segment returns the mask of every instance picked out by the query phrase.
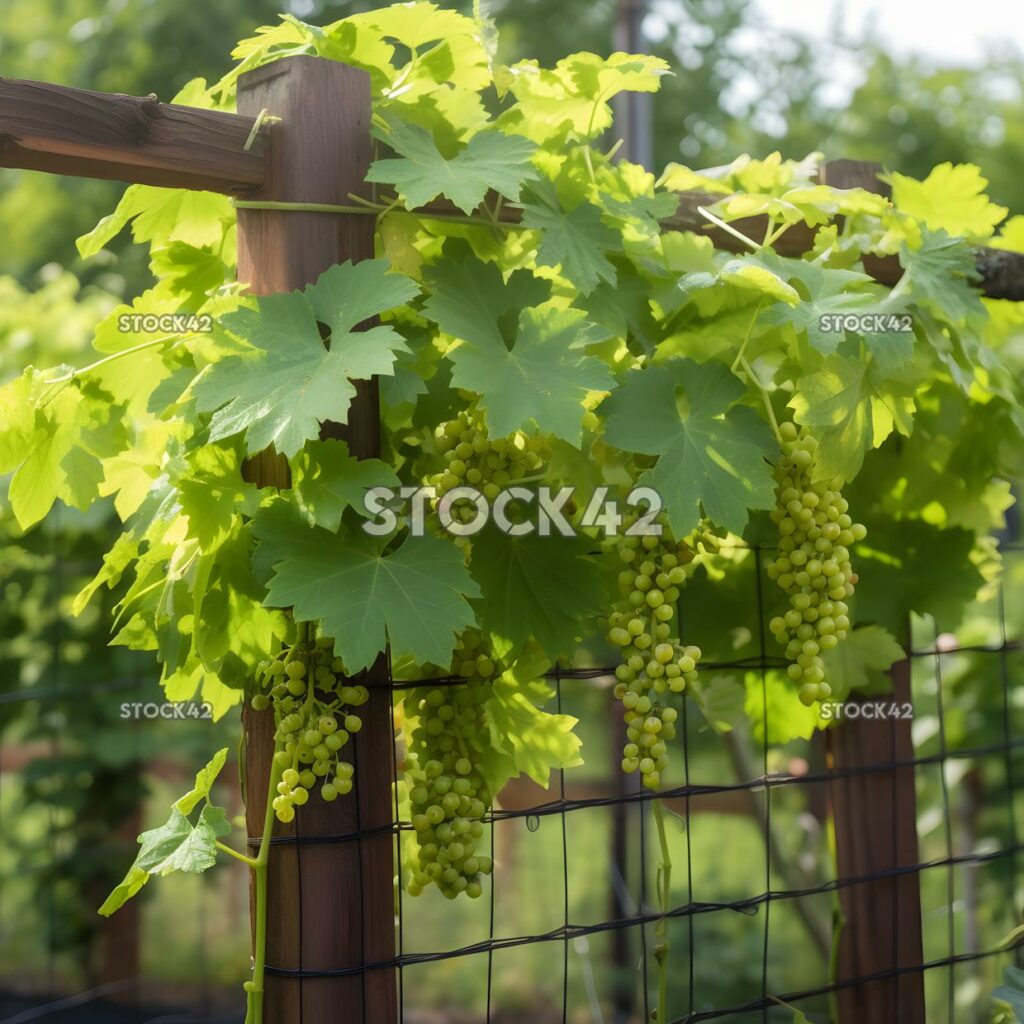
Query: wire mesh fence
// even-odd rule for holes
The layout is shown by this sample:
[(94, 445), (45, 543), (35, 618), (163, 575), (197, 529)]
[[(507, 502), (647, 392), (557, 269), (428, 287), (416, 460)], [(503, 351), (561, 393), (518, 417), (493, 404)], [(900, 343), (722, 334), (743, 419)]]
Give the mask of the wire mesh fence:
[[(1024, 607), (1024, 548), (1005, 542), (1003, 576), (953, 634), (930, 619), (914, 619), (906, 672), (911, 723), (891, 695), (863, 699), (890, 715), (869, 724), (891, 741), (891, 757), (871, 764), (840, 766), (821, 731), (779, 742), (774, 723), (785, 662), (765, 640), (773, 599), (762, 586), (764, 548), (749, 548), (741, 559), (747, 611), (734, 627), (743, 633), (742, 656), (727, 657), (727, 643), (706, 652), (701, 677), (739, 681), (745, 717), (683, 700), (672, 752), (676, 767), (658, 794), (639, 789), (617, 769), (623, 722), (610, 693), (614, 678), (599, 646), (573, 666), (558, 666), (548, 673), (558, 711), (579, 717), (588, 764), (554, 773), (549, 790), (519, 779), (503, 790), (485, 824), (495, 868), (481, 900), (445, 901), (437, 892), (415, 897), (396, 886), (396, 957), (349, 967), (286, 970), (270, 962), (271, 975), (321, 977), (396, 972), (401, 1021), (505, 1021), (522, 1015), (544, 1023), (649, 1021), (656, 1001), (656, 925), (667, 918), (670, 1021), (791, 1021), (796, 1007), (811, 1020), (838, 1020), (841, 994), (897, 980), (884, 990), (898, 1000), (902, 982), (924, 988), (928, 1022), (984, 1021), (1000, 967), (1019, 957), (1000, 943), (1018, 923), (1020, 841), (1017, 821), (1023, 741), (1018, 675)], [(59, 904), (35, 883), (32, 863), (12, 857), (15, 807), (24, 770), (8, 742), (0, 787), (6, 862), (0, 900), (0, 934), (5, 950), (16, 949), (31, 917), (35, 940), (9, 961), (1, 1020), (88, 1019), (154, 1021), (234, 1019), (226, 986), (236, 980), (223, 965), (248, 939), (244, 868), (231, 864), (171, 897), (175, 906), (145, 904), (137, 941), (145, 948), (120, 978), (99, 982), (69, 969), (60, 942)], [(885, 822), (894, 841), (890, 868), (859, 873), (836, 869), (834, 809), (857, 779), (873, 778), (892, 792), (888, 813), (898, 806), (896, 789), (907, 772), (913, 777), (918, 855), (909, 862), (895, 847), (900, 821)], [(920, 891), (920, 921), (902, 919), (899, 899), (879, 908), (885, 926), (878, 934), (845, 938), (893, 950), (884, 968), (850, 975), (834, 957), (850, 893), (884, 901), (901, 883)], [(51, 638), (57, 655), (44, 678), (5, 686), (3, 706), (33, 702), (51, 729), (51, 747), (34, 760), (44, 766), (61, 744), (61, 721), (84, 698), (62, 664), (62, 614)], [(42, 872), (60, 865), (62, 836), (87, 824), (72, 811), (56, 809), (34, 822), (35, 866)], [(649, 813), (656, 798), (670, 813), (671, 901), (667, 909), (656, 902), (660, 852)], [(90, 686), (90, 699), (149, 694), (142, 674)], [(152, 734), (136, 722), (124, 761), (152, 761)], [(681, 608), (684, 633), (716, 613), (684, 591)], [(899, 932), (920, 927), (923, 940), (919, 962), (901, 961)], [(273, 840), (296, 843), (299, 858), (311, 844), (356, 842), (364, 833)], [(123, 837), (107, 836), (98, 854), (126, 864)], [(391, 832), (397, 852), (412, 826), (396, 805)], [(391, 685), (394, 712), (409, 689), (429, 681), (395, 679)], [(898, 757), (896, 732), (910, 727), (913, 753)], [(122, 1004), (104, 1017), (94, 1007), (113, 996)], [(161, 961), (171, 946), (181, 951), (171, 973)], [(400, 775), (404, 752), (399, 738), (392, 754)], [(233, 903), (210, 895), (226, 886), (234, 891)], [(459, 679), (443, 676), (431, 684), (457, 688)], [(65, 562), (54, 568), (55, 586), (69, 570)], [(845, 821), (841, 827), (867, 830), (869, 822)]]

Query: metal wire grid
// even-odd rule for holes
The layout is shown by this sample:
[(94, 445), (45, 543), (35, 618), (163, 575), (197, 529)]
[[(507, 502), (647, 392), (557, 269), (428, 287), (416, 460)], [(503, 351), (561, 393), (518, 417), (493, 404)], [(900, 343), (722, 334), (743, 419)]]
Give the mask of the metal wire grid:
[[(955, 966), (1007, 954), (1006, 948), (956, 952), (955, 869), (1007, 862), (1007, 897), (1011, 908), (1016, 906), (1019, 842), (1015, 819), (1015, 753), (1024, 747), (1024, 739), (1013, 736), (1009, 654), (1020, 646), (1008, 637), (1005, 596), (1001, 586), (997, 604), (1000, 638), (996, 644), (949, 644), (936, 635), (932, 644), (908, 651), (911, 663), (932, 662), (935, 674), (939, 748), (935, 753), (900, 759), (893, 754), (885, 763), (796, 774), (769, 770), (767, 672), (785, 666), (785, 660), (766, 653), (762, 549), (753, 547), (759, 627), (757, 656), (734, 661), (702, 662), (701, 669), (757, 671), (761, 678), (763, 715), (760, 776), (723, 784), (696, 784), (691, 781), (692, 716), (688, 701), (683, 701), (681, 746), (684, 784), (652, 793), (641, 790), (583, 799), (566, 797), (565, 770), (558, 770), (554, 797), (527, 809), (494, 809), (488, 816), (493, 850), (496, 825), (522, 818), (529, 828), (542, 817), (557, 817), (561, 824), (563, 921), (559, 927), (538, 933), (500, 936), (495, 931), (495, 901), (502, 874), (497, 860), (489, 886), (489, 938), (454, 949), (422, 952), (406, 951), (403, 925), (407, 914), (399, 888), (397, 952), (392, 959), (334, 970), (283, 970), (268, 965), (268, 972), (290, 977), (338, 977), (385, 969), (398, 969), (400, 1019), (406, 1019), (406, 968), (479, 955), (486, 956), (485, 1019), (491, 1024), (499, 1010), (494, 1001), (494, 966), (496, 953), (536, 943), (561, 945), (561, 1021), (570, 1021), (569, 988), (570, 944), (587, 936), (611, 932), (638, 931), (641, 956), (638, 963), (643, 1020), (651, 1020), (648, 930), (663, 918), (686, 921), (688, 957), (676, 967), (688, 974), (688, 1010), (669, 1024), (686, 1024), (752, 1015), (766, 1022), (781, 1002), (792, 1006), (878, 981), (948, 968), (947, 1020), (956, 1021)], [(945, 855), (888, 870), (831, 879), (816, 885), (797, 888), (773, 888), (772, 848), (769, 838), (772, 822), (772, 794), (783, 787), (804, 787), (877, 773), (894, 775), (899, 769), (939, 768)], [(853, 886), (943, 869), (948, 873), (946, 912), (947, 955), (841, 980), (789, 992), (776, 992), (770, 975), (771, 909), (774, 904), (825, 896)], [(620, 805), (638, 809), (640, 861), (638, 911), (583, 925), (570, 920), (569, 884), (574, 865), (571, 852), (571, 815), (590, 808)], [(701, 796), (737, 792), (764, 793), (764, 811), (761, 821), (765, 854), (763, 891), (742, 899), (703, 901), (695, 898), (690, 801)], [(764, 909), (759, 998), (702, 1009), (695, 971), (695, 921), (704, 915), (725, 911), (754, 915)], [(997, 743), (953, 750), (947, 743), (942, 674), (943, 659), (962, 654), (974, 654), (998, 659), (1002, 694), (1002, 740)], [(958, 760), (974, 761), (1002, 754), (1006, 776), (1007, 843), (996, 849), (955, 854), (947, 765)], [(687, 900), (664, 913), (646, 908), (650, 847), (644, 810), (650, 800), (680, 798), (684, 806)], [(336, 835), (274, 838), (273, 842), (340, 843), (390, 831), (397, 837), (413, 825), (398, 818), (396, 803), (393, 825)], [(559, 665), (546, 675), (554, 686), (558, 711), (562, 708), (563, 684), (609, 677), (613, 667), (571, 669)], [(453, 675), (423, 680), (391, 682), (392, 709), (404, 690), (427, 685), (454, 686), (461, 680)], [(1003, 552), (1024, 550), (1021, 546), (1006, 544)], [(900, 928), (895, 911), (892, 926)]]
[[(720, 785), (692, 782), (691, 750), (694, 726), (690, 701), (684, 701), (680, 718), (683, 784), (654, 794), (639, 789), (583, 799), (566, 797), (565, 770), (558, 770), (555, 797), (528, 809), (495, 809), (487, 816), (493, 849), (498, 824), (524, 818), (528, 827), (546, 817), (557, 817), (561, 826), (562, 876), (562, 924), (556, 928), (531, 934), (496, 936), (496, 893), (502, 879), (498, 861), (488, 884), (488, 939), (454, 949), (411, 953), (405, 947), (406, 905), (398, 888), (397, 953), (393, 959), (332, 970), (287, 970), (268, 965), (268, 972), (290, 977), (334, 977), (397, 968), (400, 1020), (407, 1019), (406, 968), (457, 958), (486, 956), (485, 1019), (490, 1024), (497, 1016), (494, 987), (495, 954), (536, 943), (561, 945), (561, 1021), (570, 1020), (570, 944), (591, 935), (625, 932), (639, 934), (640, 1000), (645, 1021), (651, 1015), (648, 930), (664, 917), (685, 922), (687, 937), (685, 962), (675, 966), (687, 972), (687, 1012), (669, 1024), (685, 1024), (752, 1015), (766, 1022), (780, 1001), (794, 1006), (856, 985), (947, 968), (947, 1020), (956, 1021), (955, 967), (1007, 953), (1003, 948), (957, 952), (954, 913), (956, 868), (1006, 862), (1009, 905), (1016, 906), (1019, 843), (1015, 817), (1015, 753), (1024, 746), (1024, 739), (1013, 736), (1009, 654), (1020, 646), (1008, 636), (1005, 593), (1001, 586), (998, 601), (999, 643), (953, 646), (936, 642), (907, 653), (912, 662), (930, 660), (935, 670), (939, 751), (862, 767), (797, 774), (769, 770), (767, 673), (786, 664), (766, 651), (762, 549), (754, 548), (759, 633), (757, 657), (702, 663), (702, 670), (756, 671), (762, 684), (763, 732), (761, 775)], [(773, 793), (787, 786), (805, 787), (870, 773), (892, 773), (901, 768), (923, 769), (937, 766), (940, 775), (945, 856), (886, 871), (827, 880), (818, 885), (795, 888), (774, 888), (770, 836)], [(825, 896), (854, 885), (943, 869), (948, 873), (946, 936), (949, 953), (912, 966), (893, 966), (888, 970), (780, 994), (773, 989), (770, 967), (772, 904)], [(569, 891), (572, 862), (572, 815), (593, 807), (631, 807), (639, 823), (640, 863), (637, 910), (586, 924), (571, 921)], [(748, 897), (731, 900), (699, 900), (694, 891), (691, 801), (703, 796), (739, 792), (765, 795), (761, 823), (765, 853), (763, 890)], [(746, 915), (763, 911), (760, 996), (730, 1005), (702, 1009), (695, 967), (695, 921), (723, 910)], [(1003, 728), (1001, 742), (959, 750), (948, 747), (941, 673), (945, 657), (970, 653), (997, 659), (1001, 683)], [(1005, 766), (1008, 841), (998, 849), (955, 854), (951, 805), (945, 766), (960, 759), (973, 761), (1001, 755)], [(683, 808), (687, 900), (664, 913), (647, 907), (650, 844), (645, 823), (649, 800), (680, 798)], [(612, 667), (569, 668), (557, 665), (548, 675), (561, 711), (564, 683), (585, 684), (612, 674)], [(342, 843), (389, 831), (397, 838), (412, 825), (399, 819), (396, 801), (392, 825), (333, 836), (279, 837), (272, 842)], [(67, 697), (59, 669), (59, 626), (54, 641), (58, 657), (54, 686), (0, 695), (3, 702), (33, 700), (60, 702)], [(457, 676), (430, 680), (392, 681), (391, 708), (405, 689), (426, 685), (459, 685)], [(135, 685), (138, 680), (111, 680), (111, 692)], [(200, 916), (196, 939), (201, 951), (205, 938), (205, 923)], [(1003, 551), (1023, 551), (1020, 545), (1007, 544)], [(58, 556), (54, 582), (60, 582), (60, 560)], [(393, 753), (396, 775), (399, 765), (397, 745)], [(56, 952), (50, 944), (50, 974)]]

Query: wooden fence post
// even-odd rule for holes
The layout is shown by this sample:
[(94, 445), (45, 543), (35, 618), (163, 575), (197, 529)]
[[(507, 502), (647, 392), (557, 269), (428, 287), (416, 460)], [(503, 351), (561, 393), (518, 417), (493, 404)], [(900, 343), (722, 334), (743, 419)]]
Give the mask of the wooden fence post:
[[(914, 869), (919, 863), (915, 779), (913, 766), (879, 770), (879, 766), (914, 760), (910, 719), (860, 719), (848, 720), (827, 733), (829, 763), (839, 776), (830, 783), (839, 880), (903, 871), (867, 882), (841, 886), (838, 893), (842, 914), (836, 981), (841, 984), (861, 977), (911, 968), (907, 974), (892, 973), (879, 981), (851, 985), (838, 991), (839, 1024), (925, 1024), (924, 973), (912, 971), (923, 964), (922, 926), (919, 873)], [(859, 188), (886, 195), (889, 189), (877, 178), (881, 165), (839, 159), (824, 166), (822, 181), (837, 188)], [(894, 701), (901, 704), (911, 699), (911, 658), (907, 658), (893, 666)]]
[[(267, 965), (271, 968), (316, 972), (352, 968), (393, 958), (395, 951), (392, 814), (393, 734), (386, 662), (383, 656), (363, 679), (372, 695), (361, 711), (365, 726), (355, 739), (356, 786), (351, 795), (328, 804), (315, 798), (298, 811), (294, 823), (275, 826), (275, 835), (300, 841), (272, 844), (268, 881)], [(266, 185), (249, 199), (350, 204), (349, 193), (362, 194), (371, 151), (369, 76), (363, 71), (316, 57), (296, 56), (278, 61), (241, 76), (238, 91), (239, 113), (255, 116), (263, 109), (282, 120), (274, 124)], [(302, 288), (335, 263), (373, 257), (374, 221), (373, 216), (239, 209), (239, 276), (256, 295)], [(270, 1024), (365, 1024), (393, 1024), (397, 1015), (394, 968), (379, 968), (369, 972), (329, 977), (267, 975), (264, 1017)], [(247, 822), (250, 839), (261, 836), (272, 748), (273, 714), (246, 709), (243, 719), (246, 740)], [(379, 412), (376, 384), (366, 384), (353, 401), (348, 429), (327, 425), (327, 436), (345, 436), (358, 458), (379, 454)], [(247, 468), (251, 478), (263, 485), (288, 486), (288, 467), (279, 456), (264, 452)], [(341, 842), (301, 842), (309, 837), (342, 835), (376, 828), (381, 832)]]

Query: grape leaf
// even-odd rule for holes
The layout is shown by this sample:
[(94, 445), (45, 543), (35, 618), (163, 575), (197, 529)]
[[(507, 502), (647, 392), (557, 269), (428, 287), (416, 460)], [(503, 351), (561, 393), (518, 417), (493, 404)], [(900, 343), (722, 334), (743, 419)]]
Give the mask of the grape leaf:
[(892, 185), (892, 201), (899, 211), (915, 218), (934, 231), (941, 230), (955, 236), (968, 236), (979, 241), (991, 236), (995, 227), (1007, 214), (1007, 209), (990, 202), (984, 191), (988, 184), (976, 165), (945, 162), (933, 168), (924, 180), (920, 181), (896, 172), (881, 176)]
[[(84, 509), (97, 497), (103, 473), (99, 455), (108, 453), (94, 443), (102, 438), (101, 424), (115, 426), (109, 404), (92, 382), (68, 381), (69, 367), (59, 367), (57, 372), (40, 373), (30, 367), (23, 375), (0, 390), (0, 409), (5, 413), (0, 454), (4, 471), (14, 470), (8, 493), (11, 508), (21, 528), (25, 529), (43, 519), (57, 498), (74, 507)], [(54, 377), (64, 377), (63, 382), (54, 384), (47, 382)]]
[(76, 240), (79, 253), (84, 259), (95, 255), (131, 221), (134, 240), (138, 243), (149, 241), (161, 243), (179, 241), (194, 246), (214, 245), (221, 241), (227, 223), (234, 219), (229, 197), (215, 193), (133, 184), (126, 190), (114, 211), (100, 220), (96, 227)]
[(360, 460), (350, 455), (347, 443), (337, 440), (310, 441), (292, 460), (292, 478), (296, 503), (311, 524), (336, 532), (339, 528), (344, 510), (350, 507), (361, 515), (368, 515), (362, 503), (367, 489), (381, 486), (396, 489), (400, 486), (399, 478), (389, 466), (377, 459)]
[(827, 358), (819, 370), (798, 380), (796, 393), (789, 403), (797, 422), (814, 429), (819, 445), (816, 469), (822, 479), (837, 475), (848, 481), (859, 472), (865, 453), (881, 445), (894, 430), (906, 436), (910, 435), (915, 404), (913, 387), (896, 379), (885, 379), (875, 363), (836, 354)]
[(217, 751), (208, 763), (197, 772), (193, 788), (174, 803), (174, 807), (188, 816), (201, 800), (207, 799), (215, 782), (226, 762), (229, 748), (225, 747)]
[[(1007, 1004), (1011, 1009), (1018, 1023), (1024, 1021), (1024, 970), (1010, 965), (1003, 969), (1003, 985), (997, 987), (992, 994), (993, 998)], [(1010, 945), (1006, 941), (1000, 945)]]
[[(746, 393), (743, 385), (722, 363), (699, 364), (685, 358), (661, 363), (630, 374), (601, 407), (606, 417), (605, 440), (624, 450), (659, 456), (656, 466), (642, 475), (637, 483), (654, 488), (660, 494), (673, 532), (680, 538), (696, 527), (703, 514), (718, 524), (739, 533), (746, 525), (748, 509), (771, 508), (774, 503), (774, 488), (771, 468), (764, 458), (777, 449), (768, 426), (751, 408), (735, 404)], [(689, 410), (683, 415), (680, 411), (677, 396), (684, 398)]]
[(515, 319), (521, 308), (539, 306), (551, 297), (550, 285), (527, 270), (516, 270), (505, 280), (497, 264), (483, 262), (471, 256), (458, 261), (445, 261), (430, 269), (427, 276), (431, 292), (423, 307), (423, 314), (436, 323), (441, 330), (455, 338), (484, 348), (510, 345), (515, 336)]
[(579, 345), (589, 340), (582, 311), (532, 305), (546, 300), (551, 287), (525, 270), (515, 271), (505, 282), (497, 266), (470, 258), (452, 266), (443, 264), (431, 272), (433, 291), (422, 311), (446, 333), (463, 342), (449, 351), (454, 386), (480, 393), (489, 431), (494, 437), (537, 426), (577, 445), (582, 433), (583, 402), (589, 390), (608, 390), (615, 384), (608, 368), (600, 361), (577, 350)]
[(258, 492), (255, 486), (243, 480), (241, 474), (241, 458), (234, 448), (207, 444), (190, 455), (188, 474), (178, 481), (178, 492), (182, 510), (189, 520), (188, 535), (197, 539), (203, 551), (208, 552), (218, 547), (226, 538), (234, 522), (236, 513), (244, 509), (251, 515), (258, 501)]
[[(380, 546), (363, 537), (332, 534), (318, 527), (296, 534), (261, 536), (262, 558), (275, 566), (265, 604), (270, 607), (292, 607), (297, 620), (320, 622), (325, 635), (335, 638), (335, 648), (350, 674), (370, 666), (389, 643), (393, 659), (408, 656), (417, 661), (444, 665), (450, 660), (454, 634), (474, 624), (474, 616), (466, 599), (479, 597), (479, 589), (466, 568), (460, 550), (451, 542), (433, 537), (409, 537), (394, 553), (384, 554)], [(257, 537), (262, 528), (257, 518)]]
[(517, 337), (512, 347), (493, 342), (481, 346), (466, 341), (448, 354), (453, 364), (452, 381), (455, 386), (481, 394), (488, 430), (492, 436), (504, 436), (518, 429), (541, 429), (578, 446), (582, 435), (583, 402), (590, 391), (610, 391), (614, 386), (614, 379), (609, 368), (599, 360), (577, 350), (587, 339), (583, 311), (548, 307), (522, 309), (519, 316)]
[(176, 870), (191, 873), (202, 873), (216, 862), (216, 839), (230, 832), (225, 810), (208, 804), (203, 809), (196, 825), (192, 825), (182, 811), (174, 807), (167, 822), (158, 828), (139, 835), (140, 851), (133, 866), (152, 874), (165, 875)]
[(518, 201), (523, 183), (536, 177), (530, 162), (535, 146), (524, 138), (490, 130), (479, 132), (453, 157), (446, 159), (439, 150), (430, 132), (418, 126), (407, 124), (391, 118), (386, 131), (376, 134), (399, 154), (399, 158), (386, 158), (375, 161), (367, 172), (366, 181), (393, 184), (408, 209), (423, 206), (443, 194), (468, 215), (477, 208), (491, 189), (508, 199)]
[(615, 269), (604, 253), (621, 248), (620, 234), (602, 222), (600, 209), (589, 202), (583, 202), (567, 212), (562, 209), (553, 186), (546, 182), (531, 189), (532, 197), (523, 201), (522, 226), (542, 232), (535, 260), (541, 266), (561, 267), (564, 275), (586, 296), (602, 281), (614, 284), (616, 280)]
[(905, 273), (896, 290), (908, 289), (917, 302), (955, 323), (964, 322), (985, 314), (978, 292), (969, 284), (979, 278), (973, 253), (962, 240), (950, 237), (943, 231), (922, 231), (921, 247), (914, 249), (904, 242), (899, 253), (899, 259)]
[(579, 753), (582, 741), (572, 732), (578, 720), (568, 715), (548, 713), (541, 709), (555, 696), (555, 691), (542, 679), (530, 680), (514, 669), (494, 681), (484, 711), (490, 741), (481, 752), (480, 764), (491, 792), (499, 792), (508, 779), (523, 773), (545, 788), (549, 785), (551, 769), (574, 767), (582, 762)]
[[(194, 383), (198, 410), (214, 413), (210, 426), (211, 442), (245, 431), (248, 452), (254, 453), (272, 445), (290, 458), (309, 440), (318, 437), (322, 421), (345, 423), (355, 388), (351, 381), (391, 373), (396, 352), (407, 347), (393, 327), (381, 325), (357, 331), (357, 324), (406, 302), (417, 293), (417, 287), (406, 277), (389, 272), (385, 260), (369, 260), (356, 264), (348, 262), (330, 268), (305, 291), (259, 297), (257, 309), (242, 308), (221, 318), (225, 327), (249, 344), (251, 351), (217, 360)], [(318, 321), (331, 327), (329, 348), (320, 337)]]
[(824, 355), (833, 354), (845, 335), (842, 330), (824, 331), (822, 324), (823, 317), (841, 315), (878, 308), (879, 298), (870, 292), (851, 290), (855, 287), (871, 283), (871, 278), (863, 274), (846, 270), (820, 267), (807, 261), (779, 260), (780, 269), (784, 264), (799, 264), (793, 275), (804, 284), (808, 297), (794, 304), (779, 302), (764, 312), (763, 317), (766, 323), (791, 325), (806, 336), (811, 345)]
[(589, 542), (586, 538), (557, 536), (541, 537), (536, 531), (524, 536), (512, 536), (490, 527), (474, 537), (470, 572), (479, 585), (483, 596), (479, 609), (481, 626), (516, 650), (533, 638), (551, 659), (574, 653), (581, 621), (598, 613), (601, 607), (602, 584), (596, 559), (589, 555)]
[(140, 891), (152, 875), (164, 875), (176, 870), (199, 874), (214, 865), (216, 858), (216, 840), (230, 832), (226, 811), (207, 802), (194, 826), (187, 817), (201, 801), (208, 800), (211, 789), (226, 761), (228, 748), (221, 748), (196, 776), (194, 787), (173, 804), (169, 819), (161, 826), (143, 833), (138, 838), (140, 849), (125, 877), (111, 892), (98, 911), (102, 916), (109, 916)]
[(955, 631), (960, 624), (965, 606), (975, 599), (985, 580), (972, 559), (976, 538), (975, 532), (958, 527), (943, 529), (920, 520), (905, 519), (899, 520), (884, 516), (869, 522), (867, 539), (852, 548), (852, 560), (859, 577), (852, 604), (856, 619), (869, 619), (899, 636), (905, 629), (907, 617), (911, 612), (933, 616), (940, 631)]
[(874, 691), (878, 684), (877, 673), (887, 670), (897, 661), (904, 657), (903, 649), (890, 632), (877, 624), (857, 627), (833, 650), (821, 652), (825, 667), (825, 680), (832, 688), (831, 700), (844, 700), (854, 691), (865, 692)]
[(746, 672), (745, 677), (745, 697), (744, 710), (751, 723), (751, 732), (757, 743), (764, 744), (766, 735), (768, 744), (786, 744), (795, 739), (810, 739), (816, 730), (823, 728), (825, 724), (816, 708), (803, 705), (799, 700), (798, 689), (784, 673), (768, 670), (763, 679), (759, 672)]
[(730, 732), (743, 715), (743, 706), (744, 692), (742, 687), (732, 676), (721, 674), (715, 676), (708, 682), (700, 680), (689, 688), (688, 695), (697, 705), (701, 713), (712, 730), (719, 735)]

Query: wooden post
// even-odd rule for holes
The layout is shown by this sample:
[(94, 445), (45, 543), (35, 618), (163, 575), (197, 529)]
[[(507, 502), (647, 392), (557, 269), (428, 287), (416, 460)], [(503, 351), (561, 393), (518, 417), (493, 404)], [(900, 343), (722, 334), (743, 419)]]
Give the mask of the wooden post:
[[(830, 766), (840, 775), (830, 785), (837, 855), (838, 880), (915, 868), (919, 861), (914, 767), (861, 771), (898, 762), (912, 762), (914, 753), (910, 719), (858, 719), (846, 721), (827, 733)], [(838, 893), (842, 914), (836, 980), (840, 983), (864, 976), (922, 966), (923, 954), (919, 873), (912, 871), (840, 888)], [(839, 1024), (925, 1024), (924, 974), (911, 972), (841, 989), (838, 994)], [(880, 165), (848, 160), (828, 162), (821, 175), (823, 182), (838, 188), (858, 187), (885, 195), (889, 189), (878, 179)], [(911, 699), (911, 661), (908, 657), (893, 667), (894, 702), (901, 704)]]
[[(361, 712), (365, 726), (354, 740), (356, 786), (351, 795), (328, 804), (315, 798), (298, 810), (294, 823), (275, 826), (275, 837), (336, 836), (381, 827), (380, 834), (341, 842), (272, 844), (268, 880), (267, 965), (273, 969), (325, 971), (392, 959), (395, 952), (392, 813), (393, 732), (386, 661), (383, 656), (363, 680), (372, 696)], [(281, 120), (273, 126), (267, 181), (254, 199), (349, 204), (349, 193), (366, 194), (364, 180), (371, 154), (369, 77), (365, 72), (332, 61), (296, 55), (243, 75), (238, 86), (239, 113), (254, 116), (264, 109)], [(374, 219), (368, 216), (258, 210), (239, 210), (239, 276), (257, 295), (302, 288), (335, 263), (373, 257)], [(296, 978), (267, 973), (264, 1017), (271, 1024), (314, 1022), (393, 1024), (397, 1015), (394, 969), (331, 977)], [(272, 713), (246, 710), (243, 717), (246, 742), (247, 821), (250, 838), (261, 836), (273, 743)], [(346, 437), (355, 456), (364, 457), (379, 454), (379, 414), (376, 385), (360, 386), (346, 430), (328, 426), (326, 434)], [(252, 478), (262, 485), (288, 486), (288, 466), (274, 453), (263, 453), (248, 467)]]

